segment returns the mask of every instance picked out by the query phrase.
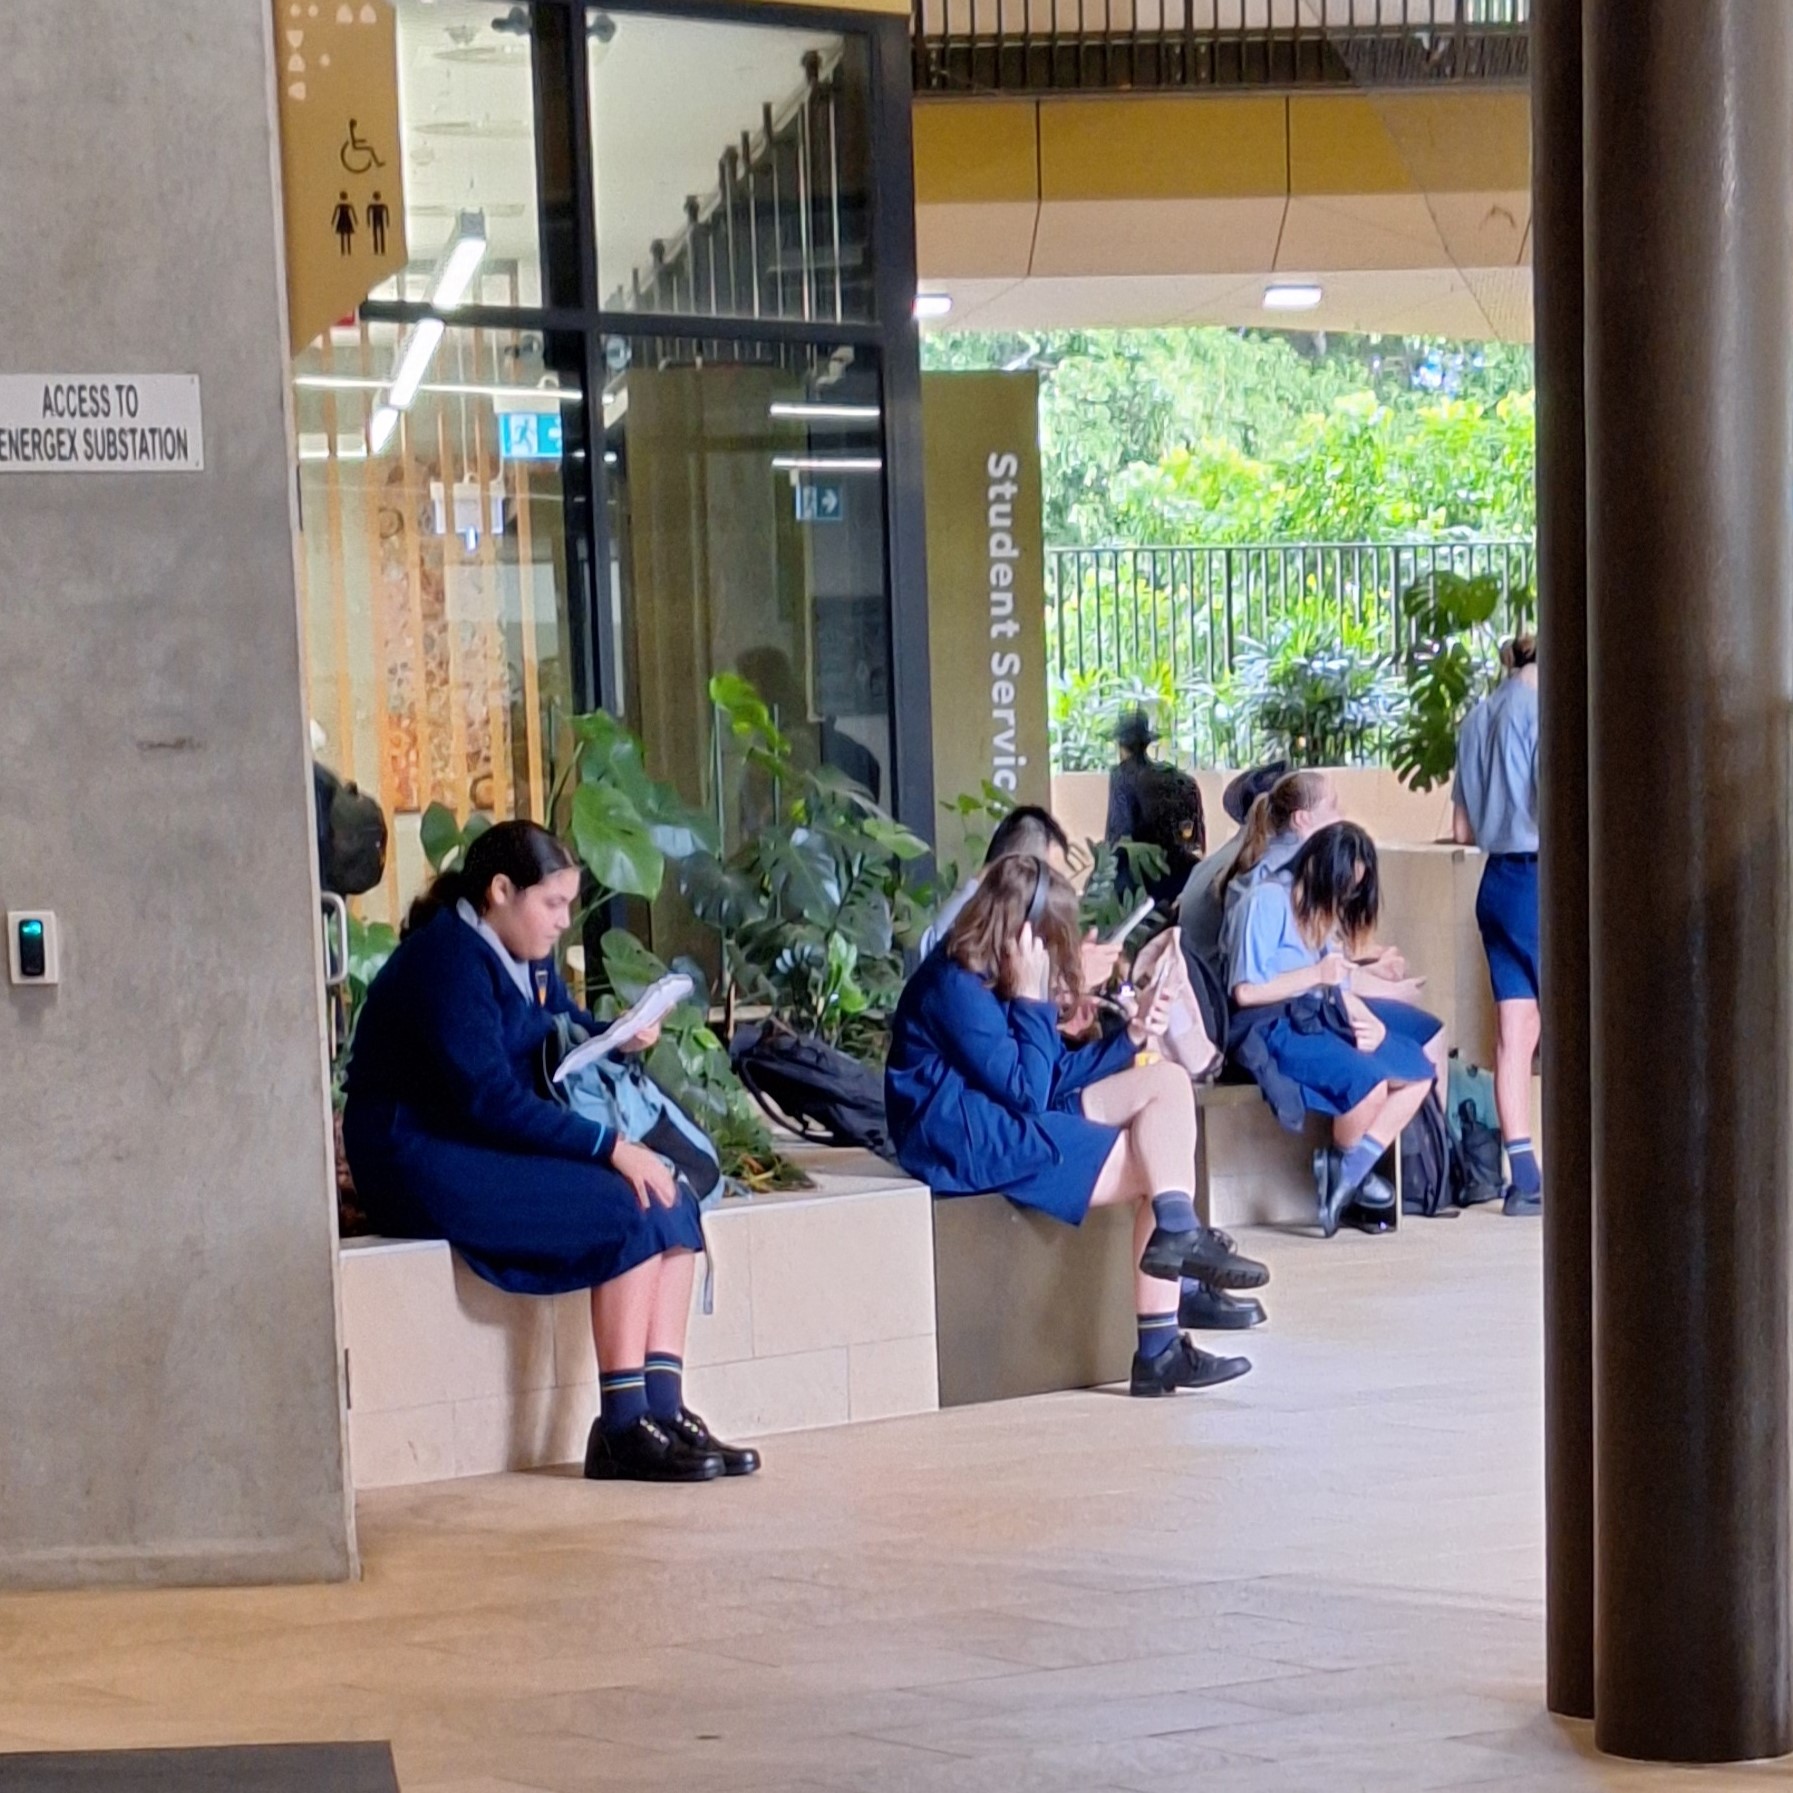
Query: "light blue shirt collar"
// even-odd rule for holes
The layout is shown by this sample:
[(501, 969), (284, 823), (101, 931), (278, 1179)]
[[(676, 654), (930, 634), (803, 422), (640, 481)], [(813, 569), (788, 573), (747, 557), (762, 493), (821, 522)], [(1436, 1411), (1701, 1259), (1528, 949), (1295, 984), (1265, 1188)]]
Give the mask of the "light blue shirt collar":
[(496, 956), (526, 1001), (533, 1001), (531, 969), (526, 963), (514, 957), (493, 928), (474, 909), (469, 900), (461, 899), (456, 903), (456, 915), (483, 939)]

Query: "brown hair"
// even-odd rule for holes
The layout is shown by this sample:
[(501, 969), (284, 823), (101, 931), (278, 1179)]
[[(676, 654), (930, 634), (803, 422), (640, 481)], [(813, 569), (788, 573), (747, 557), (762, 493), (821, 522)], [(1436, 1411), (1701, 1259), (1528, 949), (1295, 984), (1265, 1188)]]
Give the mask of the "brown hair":
[(1316, 808), (1328, 794), (1329, 782), (1323, 772), (1297, 771), (1284, 776), (1267, 792), (1257, 798), (1248, 814), (1240, 850), (1221, 881), (1217, 893), (1223, 897), (1228, 886), (1260, 863), (1274, 838), (1290, 829), (1297, 814)]
[(1040, 859), (1027, 855), (1011, 855), (995, 862), (983, 871), (977, 890), (956, 919), (946, 938), (946, 952), (957, 964), (986, 981), (1004, 1001), (1016, 997), (1012, 948), (1031, 917), (1035, 934), (1046, 947), (1051, 961), (1055, 1002), (1067, 1009), (1082, 998), (1080, 908), (1075, 888)]
[(1528, 632), (1517, 636), (1502, 646), (1500, 653), (1501, 664), (1510, 672), (1514, 672), (1536, 664), (1537, 658), (1537, 644), (1535, 635)]

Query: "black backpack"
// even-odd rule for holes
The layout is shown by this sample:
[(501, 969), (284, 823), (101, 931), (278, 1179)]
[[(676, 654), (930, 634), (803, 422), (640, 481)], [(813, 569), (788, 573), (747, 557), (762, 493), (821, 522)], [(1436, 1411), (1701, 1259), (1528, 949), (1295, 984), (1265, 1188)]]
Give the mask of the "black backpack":
[(384, 875), (388, 838), (387, 824), (378, 800), (362, 794), (354, 783), (344, 781), (314, 761), (314, 785), (316, 801), (320, 881), (323, 891), (345, 897), (360, 895), (376, 887)]
[(771, 1118), (812, 1142), (865, 1149), (894, 1162), (894, 1148), (889, 1135), (881, 1076), (815, 1036), (797, 1033), (775, 1020), (738, 1029), (730, 1047), (731, 1064), (739, 1080)]
[(1455, 1147), (1456, 1198), (1460, 1206), (1467, 1207), (1501, 1199), (1505, 1184), (1500, 1132), (1479, 1120), (1475, 1103), (1466, 1099), (1459, 1107), (1460, 1140)]
[(1173, 903), (1206, 849), (1205, 815), (1200, 789), (1192, 775), (1175, 766), (1153, 762), (1137, 786), (1140, 814), (1136, 839), (1159, 848), (1166, 855), (1167, 871), (1148, 886), (1149, 892), (1160, 903)]
[(1424, 1105), (1400, 1136), (1400, 1154), (1403, 1213), (1433, 1218), (1454, 1215), (1457, 1192), (1453, 1170), (1452, 1154), (1442, 1106), (1435, 1090), (1429, 1091)]

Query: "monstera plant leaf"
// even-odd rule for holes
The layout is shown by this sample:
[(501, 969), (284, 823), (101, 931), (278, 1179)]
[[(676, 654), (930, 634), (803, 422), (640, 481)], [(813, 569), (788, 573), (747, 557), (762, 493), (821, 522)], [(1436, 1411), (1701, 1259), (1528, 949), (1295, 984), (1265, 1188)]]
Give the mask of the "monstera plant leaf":
[(583, 783), (573, 796), (571, 829), (575, 849), (597, 883), (610, 892), (652, 900), (658, 895), (664, 878), (665, 859), (632, 801), (615, 786)]
[(700, 852), (683, 861), (679, 868), (679, 885), (696, 916), (717, 932), (728, 934), (764, 917), (767, 909), (756, 880), (745, 871), (721, 860), (712, 853)]

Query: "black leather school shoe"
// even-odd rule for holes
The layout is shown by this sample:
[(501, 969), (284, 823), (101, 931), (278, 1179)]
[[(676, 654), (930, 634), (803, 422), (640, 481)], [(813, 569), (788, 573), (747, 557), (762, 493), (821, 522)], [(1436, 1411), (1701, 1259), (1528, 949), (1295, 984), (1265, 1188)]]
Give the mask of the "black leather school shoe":
[(721, 1459), (724, 1475), (733, 1477), (754, 1474), (761, 1466), (760, 1454), (752, 1448), (729, 1445), (717, 1439), (703, 1420), (688, 1409), (683, 1409), (677, 1418), (660, 1422), (673, 1437), (694, 1451), (713, 1455)]
[(589, 1434), (583, 1472), (586, 1479), (676, 1483), (709, 1482), (725, 1473), (724, 1459), (714, 1451), (695, 1449), (655, 1417), (646, 1414), (618, 1432), (606, 1433), (595, 1420)]
[(1252, 1368), (1249, 1360), (1239, 1357), (1219, 1357), (1201, 1350), (1185, 1337), (1181, 1336), (1157, 1357), (1149, 1360), (1136, 1353), (1132, 1365), (1129, 1393), (1136, 1398), (1154, 1398), (1183, 1389), (1193, 1390), (1215, 1386), (1243, 1376)]
[(1244, 1330), (1264, 1323), (1266, 1314), (1262, 1304), (1252, 1297), (1238, 1298), (1212, 1289), (1201, 1283), (1192, 1283), (1183, 1289), (1178, 1307), (1178, 1326), (1188, 1330)]
[(1267, 1283), (1271, 1274), (1264, 1264), (1239, 1254), (1232, 1241), (1224, 1234), (1198, 1224), (1193, 1231), (1173, 1232), (1157, 1227), (1150, 1238), (1138, 1266), (1143, 1274), (1165, 1280), (1193, 1279), (1217, 1290), (1255, 1289)]

